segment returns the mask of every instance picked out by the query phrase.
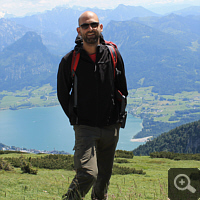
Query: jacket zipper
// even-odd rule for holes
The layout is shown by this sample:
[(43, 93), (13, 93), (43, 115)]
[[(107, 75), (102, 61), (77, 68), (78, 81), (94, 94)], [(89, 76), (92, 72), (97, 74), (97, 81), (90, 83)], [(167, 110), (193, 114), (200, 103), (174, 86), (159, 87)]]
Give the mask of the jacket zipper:
[(95, 63), (95, 67), (94, 72), (96, 72), (97, 71), (97, 67)]

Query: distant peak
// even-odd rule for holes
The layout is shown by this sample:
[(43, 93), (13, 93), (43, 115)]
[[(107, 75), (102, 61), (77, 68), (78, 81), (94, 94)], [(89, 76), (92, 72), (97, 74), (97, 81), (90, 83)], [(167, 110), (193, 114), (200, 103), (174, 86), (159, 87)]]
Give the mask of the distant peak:
[(28, 44), (33, 44), (35, 46), (34, 44), (42, 44), (42, 40), (41, 36), (36, 33), (37, 32), (30, 31), (29, 32), (25, 32), (27, 33), (21, 38), (22, 41)]
[(24, 51), (31, 52), (34, 50), (38, 50), (38, 49), (47, 51), (46, 50), (46, 47), (43, 45), (41, 36), (36, 33), (37, 32), (29, 31), (30, 32), (26, 32), (24, 36), (23, 36), (15, 42), (4, 49), (5, 51), (9, 50), (16, 49), (20, 52)]
[(25, 33), (24, 38), (38, 38), (39, 39), (40, 38), (41, 40), (41, 36), (37, 34), (38, 33), (31, 31), (29, 31)]

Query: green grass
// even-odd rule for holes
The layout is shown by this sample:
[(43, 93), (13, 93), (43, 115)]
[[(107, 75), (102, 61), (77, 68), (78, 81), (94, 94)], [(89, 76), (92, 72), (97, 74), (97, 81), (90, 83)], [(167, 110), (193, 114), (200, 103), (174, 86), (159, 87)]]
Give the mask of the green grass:
[[(110, 200), (136, 200), (134, 199), (146, 200), (150, 199), (154, 200), (163, 200), (167, 199), (168, 177), (168, 170), (171, 168), (198, 168), (200, 165), (200, 161), (177, 161), (166, 159), (161, 158), (153, 159), (149, 157), (145, 156), (136, 156), (132, 159), (128, 159), (130, 163), (117, 164), (123, 166), (130, 167), (138, 169), (142, 169), (147, 173), (144, 175), (139, 175), (135, 174), (129, 175), (114, 175), (111, 177), (108, 195)], [(52, 199), (59, 200), (64, 193), (66, 193), (68, 187), (75, 174), (74, 171), (59, 170), (55, 170), (39, 169), (37, 175), (22, 174), (20, 168), (15, 168), (14, 171), (8, 172), (4, 171), (0, 171), (0, 199), (3, 200), (4, 199), (21, 200), (25, 199), (30, 200), (34, 199), (43, 200)], [(0, 155), (0, 157), (19, 157), (19, 154), (8, 154), (6, 155)], [(86, 196), (85, 200), (90, 200), (90, 191)], [(31, 156), (36, 157), (42, 155), (37, 155), (33, 154)], [(30, 153), (29, 155), (23, 155), (30, 157)]]

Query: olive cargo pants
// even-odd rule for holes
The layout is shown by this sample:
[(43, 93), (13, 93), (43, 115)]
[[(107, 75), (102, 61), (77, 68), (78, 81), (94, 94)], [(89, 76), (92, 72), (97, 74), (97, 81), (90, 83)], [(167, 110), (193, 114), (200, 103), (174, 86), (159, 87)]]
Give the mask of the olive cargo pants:
[(119, 123), (114, 125), (106, 126), (101, 128), (82, 125), (74, 125), (75, 137), (75, 144), (74, 151), (75, 149), (74, 158), (74, 165), (76, 172), (76, 174), (70, 186), (69, 187), (68, 191), (65, 195), (65, 199), (74, 200), (79, 200), (86, 195), (92, 186), (93, 186), (91, 198), (101, 200), (106, 198), (109, 182), (112, 172), (113, 163), (115, 151), (119, 137), (119, 131), (120, 127)]

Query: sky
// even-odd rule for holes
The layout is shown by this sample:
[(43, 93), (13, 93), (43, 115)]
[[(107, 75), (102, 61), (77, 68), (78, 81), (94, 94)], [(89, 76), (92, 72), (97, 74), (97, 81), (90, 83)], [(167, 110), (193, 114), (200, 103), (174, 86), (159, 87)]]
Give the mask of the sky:
[(90, 8), (97, 7), (103, 9), (108, 9), (117, 7), (120, 4), (135, 6), (142, 6), (146, 8), (153, 8), (157, 7), (158, 9), (162, 6), (175, 6), (180, 5), (180, 8), (182, 8), (181, 5), (191, 5), (200, 6), (200, 1), (198, 0), (0, 0), (0, 17), (3, 17), (5, 13), (10, 14), (17, 16), (23, 16), (27, 14), (39, 12), (43, 12), (46, 10), (50, 10), (58, 6), (64, 6), (71, 7), (75, 6), (90, 7)]

